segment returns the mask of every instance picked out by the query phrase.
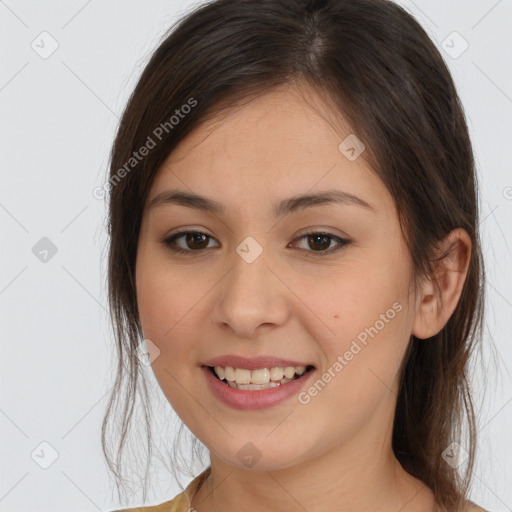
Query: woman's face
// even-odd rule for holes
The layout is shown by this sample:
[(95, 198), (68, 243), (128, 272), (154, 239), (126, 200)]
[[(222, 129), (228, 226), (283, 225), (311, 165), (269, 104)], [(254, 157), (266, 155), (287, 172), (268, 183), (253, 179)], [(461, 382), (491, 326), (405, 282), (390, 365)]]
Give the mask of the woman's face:
[[(371, 455), (390, 435), (396, 399), (398, 370), (410, 337), (416, 309), (414, 296), (409, 293), (411, 262), (402, 237), (394, 204), (388, 191), (364, 160), (365, 154), (348, 128), (340, 135), (318, 112), (323, 106), (312, 94), (307, 101), (294, 89), (279, 89), (253, 100), (217, 124), (205, 123), (184, 139), (159, 170), (149, 193), (148, 203), (169, 190), (198, 195), (220, 204), (222, 211), (212, 212), (189, 203), (160, 200), (144, 212), (138, 247), (136, 274), (138, 305), (144, 336), (161, 351), (151, 364), (162, 391), (183, 421), (215, 456), (234, 466), (272, 470), (307, 462), (316, 457), (351, 453)], [(279, 379), (280, 370), (272, 367), (300, 366), (315, 367), (296, 380), (263, 391), (237, 390), (215, 378), (207, 368), (212, 359), (225, 356), (278, 358), (284, 361), (221, 362), (216, 366), (233, 366), (237, 380)], [(293, 197), (328, 192), (342, 192), (360, 198), (341, 202), (315, 201), (288, 202)], [(183, 235), (166, 245), (162, 241), (176, 234), (199, 230), (203, 235)], [(255, 367), (261, 372), (246, 372)]]

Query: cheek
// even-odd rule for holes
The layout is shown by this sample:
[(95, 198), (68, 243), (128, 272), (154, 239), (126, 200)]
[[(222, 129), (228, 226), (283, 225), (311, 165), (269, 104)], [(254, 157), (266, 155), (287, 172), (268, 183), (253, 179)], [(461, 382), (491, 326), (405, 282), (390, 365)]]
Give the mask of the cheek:
[(376, 386), (382, 388), (382, 382), (391, 385), (402, 358), (409, 338), (408, 329), (410, 322), (406, 274), (398, 271), (401, 266), (396, 264), (369, 265), (359, 262), (340, 272), (331, 272), (328, 279), (316, 281), (315, 286), (311, 286), (306, 296), (309, 313), (304, 318), (308, 318), (310, 323), (307, 327), (314, 336), (322, 350), (324, 358), (321, 371), (325, 372), (325, 380), (336, 381), (332, 389), (352, 389), (352, 397), (364, 397), (368, 392), (368, 386)]
[(300, 278), (295, 283), (297, 295), (303, 299), (305, 317), (310, 319), (312, 331), (321, 332), (334, 348), (343, 340), (353, 339), (377, 322), (378, 331), (390, 331), (389, 325), (398, 317), (398, 309), (405, 309), (406, 283), (396, 270), (397, 265), (373, 267), (360, 260), (349, 265), (346, 261), (343, 268), (332, 269), (322, 274), (318, 273), (311, 279)]
[(143, 330), (146, 337), (164, 340), (175, 336), (175, 332), (185, 329), (194, 315), (194, 308), (211, 287), (205, 279), (192, 274), (188, 276), (188, 270), (181, 266), (173, 265), (152, 257), (148, 254), (140, 258), (137, 264), (136, 280), (137, 286), (137, 301), (139, 313)]
[(192, 422), (190, 404), (186, 401), (191, 398), (184, 390), (184, 385), (189, 386), (192, 381), (190, 373), (196, 371), (197, 358), (194, 349), (194, 332), (197, 337), (197, 320), (194, 320), (194, 307), (200, 299), (201, 294), (196, 280), (183, 280), (183, 270), (170, 271), (169, 267), (160, 265), (149, 259), (140, 258), (137, 269), (137, 300), (141, 324), (144, 337), (150, 339), (158, 348), (160, 354), (152, 361), (151, 368), (160, 387), (167, 400), (182, 419)]
[(205, 306), (208, 302), (208, 296), (216, 282), (214, 276), (209, 278), (203, 273), (175, 264), (171, 265), (157, 254), (151, 255), (148, 251), (137, 260), (137, 300), (141, 324), (145, 339), (149, 338), (159, 349), (159, 355), (152, 363), (152, 369), (164, 393), (173, 407), (182, 412), (183, 398), (189, 396), (183, 391), (182, 382), (193, 386), (197, 381), (199, 372), (198, 361), (202, 355), (197, 341), (203, 329), (207, 329), (205, 322)]
[(168, 280), (164, 280), (160, 279), (147, 279), (140, 291), (139, 301), (141, 324), (145, 338), (149, 338), (158, 348), (160, 352), (158, 357), (152, 362), (152, 368), (158, 381), (165, 391), (174, 395), (180, 392), (179, 388), (174, 391), (175, 385), (174, 377), (182, 382), (188, 374), (197, 364), (196, 346), (194, 340), (197, 336), (198, 322), (194, 315), (194, 306), (199, 299), (196, 294), (190, 293), (176, 292), (181, 289), (176, 287)]
[(382, 308), (375, 303), (373, 309), (365, 308), (364, 312), (352, 317), (340, 314), (338, 319), (347, 322), (337, 329), (338, 337), (320, 340), (326, 360), (318, 372), (317, 377), (299, 398), (301, 404), (307, 404), (304, 410), (314, 411), (313, 416), (317, 418), (329, 418), (329, 424), (334, 426), (331, 431), (342, 437), (354, 435), (365, 425), (370, 424), (376, 414), (384, 423), (386, 411), (391, 411), (397, 394), (397, 375), (408, 341), (405, 326), (407, 322), (406, 307), (396, 300), (389, 308), (384, 300)]

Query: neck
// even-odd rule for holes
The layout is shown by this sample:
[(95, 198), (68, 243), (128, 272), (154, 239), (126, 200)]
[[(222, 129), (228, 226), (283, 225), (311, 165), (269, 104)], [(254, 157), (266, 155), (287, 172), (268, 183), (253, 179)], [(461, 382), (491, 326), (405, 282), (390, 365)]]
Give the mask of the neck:
[(348, 447), (341, 447), (287, 468), (270, 471), (242, 468), (228, 464), (211, 454), (211, 474), (193, 498), (191, 506), (199, 512), (227, 512), (233, 510), (250, 510), (256, 512), (275, 510), (282, 512), (295, 512), (302, 509), (311, 512), (338, 512), (343, 509), (358, 512), (399, 510), (403, 512), (431, 512), (435, 510), (433, 493), (424, 483), (407, 473), (395, 458), (391, 448), (385, 450), (369, 443), (367, 450), (363, 451), (353, 443)]

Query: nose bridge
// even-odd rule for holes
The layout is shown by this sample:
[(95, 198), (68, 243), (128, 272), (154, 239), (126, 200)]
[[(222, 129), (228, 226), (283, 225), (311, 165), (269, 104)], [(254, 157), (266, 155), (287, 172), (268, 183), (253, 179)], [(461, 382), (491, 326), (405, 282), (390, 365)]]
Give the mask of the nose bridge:
[(217, 303), (217, 320), (230, 325), (240, 335), (243, 330), (248, 337), (260, 324), (279, 323), (284, 320), (286, 310), (278, 279), (271, 270), (271, 263), (268, 258), (267, 251), (254, 237), (249, 236), (242, 241), (228, 260), (231, 267), (221, 287), (221, 294)]
[(252, 297), (256, 300), (265, 299), (261, 291), (273, 289), (272, 285), (269, 286), (269, 278), (272, 274), (267, 267), (268, 264), (267, 249), (263, 247), (263, 240), (261, 244), (252, 236), (247, 236), (236, 248), (230, 259), (232, 270), (228, 276), (226, 286), (226, 291), (233, 295), (239, 296), (248, 305), (253, 302)]

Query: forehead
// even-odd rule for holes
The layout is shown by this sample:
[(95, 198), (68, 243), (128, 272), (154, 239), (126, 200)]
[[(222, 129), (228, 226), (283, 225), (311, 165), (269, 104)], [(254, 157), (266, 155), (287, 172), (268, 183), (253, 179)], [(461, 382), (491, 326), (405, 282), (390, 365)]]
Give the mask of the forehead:
[(385, 195), (387, 191), (381, 181), (364, 158), (364, 151), (358, 159), (350, 160), (340, 149), (340, 144), (348, 137), (354, 137), (352, 130), (340, 113), (333, 114), (332, 108), (313, 93), (286, 87), (263, 94), (200, 125), (184, 138), (162, 165), (155, 178), (149, 196), (149, 201), (167, 188), (181, 188), (193, 193), (218, 198), (227, 203), (266, 199), (271, 195), (277, 201), (281, 198), (327, 189), (340, 188), (349, 193), (368, 198), (368, 203), (375, 203), (376, 196)]
[[(201, 124), (183, 140), (168, 158), (169, 163), (176, 162), (191, 155), (197, 157), (206, 154), (216, 153), (256, 161), (273, 161), (277, 158), (293, 161), (301, 159), (306, 155), (316, 155), (320, 148), (333, 148), (336, 155), (338, 142), (353, 132), (341, 113), (334, 115), (332, 105), (328, 105), (311, 89), (296, 88), (289, 86), (282, 86), (263, 94), (247, 99), (244, 103), (233, 106), (229, 106), (215, 117)], [(194, 148), (195, 155), (190, 154)]]

